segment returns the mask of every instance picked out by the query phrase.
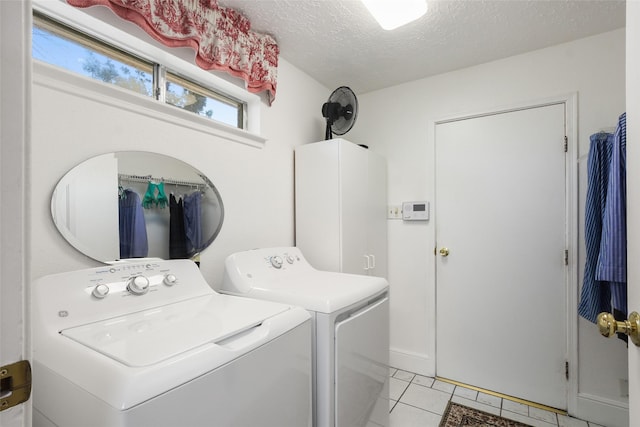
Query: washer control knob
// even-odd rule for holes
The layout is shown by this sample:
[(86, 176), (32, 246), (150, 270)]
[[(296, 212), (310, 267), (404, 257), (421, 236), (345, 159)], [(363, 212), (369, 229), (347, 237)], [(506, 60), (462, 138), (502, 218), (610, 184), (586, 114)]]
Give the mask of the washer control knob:
[(106, 297), (110, 290), (108, 286), (105, 284), (99, 284), (94, 287), (92, 294), (95, 298), (102, 299)]
[(290, 264), (293, 264), (294, 262), (294, 257), (288, 254), (285, 257), (287, 262)]
[(177, 278), (174, 274), (168, 273), (170, 274), (166, 274), (163, 280), (163, 283), (168, 286), (172, 286), (177, 283)]
[(283, 261), (281, 257), (279, 256), (272, 256), (270, 260), (271, 262), (271, 264), (274, 268), (279, 269), (282, 267)]
[(149, 281), (147, 277), (141, 275), (130, 278), (127, 287), (128, 291), (135, 295), (142, 295), (149, 291)]

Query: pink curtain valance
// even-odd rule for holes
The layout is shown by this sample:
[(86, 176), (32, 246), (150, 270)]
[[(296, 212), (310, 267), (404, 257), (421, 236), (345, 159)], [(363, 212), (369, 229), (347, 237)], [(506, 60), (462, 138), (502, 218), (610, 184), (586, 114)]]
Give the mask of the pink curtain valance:
[(196, 64), (203, 69), (225, 71), (234, 76), (245, 79), (247, 90), (254, 93), (268, 91), (271, 100), (275, 99), (279, 48), (276, 42), (271, 36), (251, 31), (248, 19), (233, 9), (219, 6), (216, 0), (66, 0), (70, 5), (83, 8), (98, 5), (106, 6), (122, 18), (135, 23), (157, 40), (167, 46), (174, 47), (191, 46), (196, 52)]

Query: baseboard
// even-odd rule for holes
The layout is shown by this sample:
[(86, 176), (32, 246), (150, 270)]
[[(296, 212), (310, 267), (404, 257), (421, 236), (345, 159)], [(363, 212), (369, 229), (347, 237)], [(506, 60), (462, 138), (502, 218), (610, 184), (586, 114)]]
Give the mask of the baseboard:
[(571, 415), (581, 419), (609, 427), (629, 427), (629, 411), (628, 406), (623, 403), (610, 400), (595, 396), (582, 393), (577, 396), (577, 413)]
[(407, 352), (392, 348), (390, 351), (390, 364), (392, 367), (404, 370), (426, 376), (435, 377), (435, 359), (423, 354)]

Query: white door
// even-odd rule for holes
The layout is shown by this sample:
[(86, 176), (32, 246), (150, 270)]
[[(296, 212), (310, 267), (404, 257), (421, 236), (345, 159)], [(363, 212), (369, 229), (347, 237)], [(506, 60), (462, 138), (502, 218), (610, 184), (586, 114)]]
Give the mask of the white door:
[[(27, 260), (25, 241), (25, 200), (26, 196), (24, 177), (26, 173), (24, 166), (28, 136), (29, 104), (31, 59), (30, 46), (28, 42), (31, 29), (31, 1), (27, 0), (22, 2), (12, 1), (0, 1), (0, 94), (0, 192), (5, 203), (0, 204), (0, 366), (9, 365), (29, 357), (28, 337), (29, 323), (24, 315)], [(30, 425), (31, 403), (26, 403), (0, 411), (0, 425), (6, 427), (20, 427)], [(13, 395), (3, 391), (0, 395), (0, 406)]]
[[(633, 344), (629, 341), (628, 351), (629, 369), (629, 415), (630, 419), (629, 426), (634, 427), (640, 426), (640, 347)], [(640, 313), (640, 268), (632, 263), (628, 263), (628, 306), (629, 312), (635, 311)], [(628, 229), (630, 238), (640, 242), (640, 221), (635, 217), (628, 216)], [(630, 243), (628, 255), (629, 259), (633, 259), (635, 253), (635, 260), (640, 252), (640, 245)], [(632, 196), (629, 191), (629, 213), (640, 212), (640, 199), (636, 195), (635, 207), (631, 208)], [(640, 150), (635, 156), (635, 161), (640, 160)], [(639, 177), (640, 171), (634, 174)], [(628, 177), (630, 169), (627, 169)], [(635, 222), (639, 224), (631, 225)], [(639, 119), (636, 123), (640, 123)]]
[[(92, 157), (85, 161), (68, 172), (57, 184), (52, 196), (52, 217), (57, 229), (69, 243), (81, 252), (97, 260), (115, 260), (120, 258), (119, 233), (118, 170), (118, 160), (114, 153)], [(92, 214), (87, 215), (87, 208), (91, 208)], [(88, 245), (87, 242), (97, 242)], [(96, 198), (97, 194), (104, 195)], [(85, 178), (91, 176), (90, 181)]]
[(566, 211), (564, 138), (565, 134), (565, 104), (560, 103), (436, 124), (436, 155), (436, 196), (435, 210), (437, 250), (450, 253), (437, 254), (437, 324), (436, 371), (438, 376), (562, 409), (567, 409), (567, 382), (565, 376), (565, 363), (567, 355), (566, 272), (564, 257), (567, 242), (565, 225)]

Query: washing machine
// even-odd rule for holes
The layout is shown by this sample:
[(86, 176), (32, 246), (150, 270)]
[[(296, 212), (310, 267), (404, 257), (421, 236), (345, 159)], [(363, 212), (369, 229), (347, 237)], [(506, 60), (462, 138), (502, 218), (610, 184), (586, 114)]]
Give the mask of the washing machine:
[(369, 427), (389, 425), (388, 361), (389, 357), (389, 302), (387, 281), (382, 278), (321, 271), (315, 269), (307, 262), (299, 249), (295, 247), (284, 247), (252, 250), (234, 254), (225, 259), (225, 272), (220, 291), (228, 294), (301, 306), (309, 311), (312, 321), (313, 353), (314, 427)]
[(146, 260), (46, 276), (35, 281), (33, 288), (33, 425), (37, 427), (60, 426), (98, 427), (151, 426), (298, 427), (312, 425), (311, 322), (307, 310), (286, 304), (230, 296), (217, 293), (205, 281), (197, 266), (189, 260)]

